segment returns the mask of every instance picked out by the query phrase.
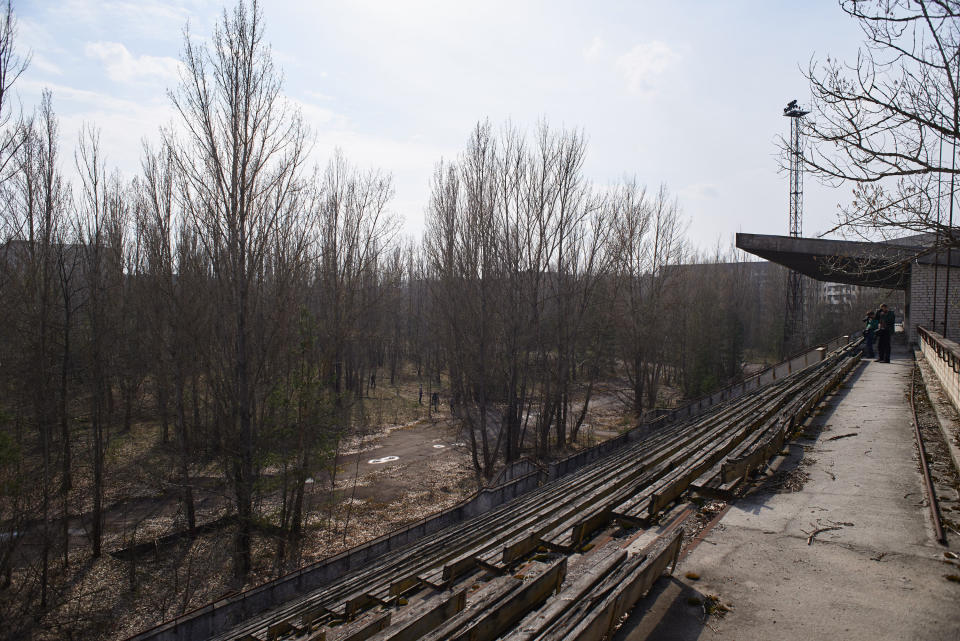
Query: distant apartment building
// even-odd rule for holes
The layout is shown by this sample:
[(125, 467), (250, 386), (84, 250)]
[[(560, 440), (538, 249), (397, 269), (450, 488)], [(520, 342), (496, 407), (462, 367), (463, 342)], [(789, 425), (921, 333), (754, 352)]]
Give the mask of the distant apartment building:
[(815, 288), (815, 296), (823, 303), (829, 305), (843, 305), (852, 304), (862, 299), (861, 295), (866, 288), (849, 284), (814, 281), (810, 279)]

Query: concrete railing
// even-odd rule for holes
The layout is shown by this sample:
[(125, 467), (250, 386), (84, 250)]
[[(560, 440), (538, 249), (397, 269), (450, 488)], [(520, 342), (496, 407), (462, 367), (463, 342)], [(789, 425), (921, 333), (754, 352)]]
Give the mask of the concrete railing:
[(917, 330), (920, 340), (921, 351), (936, 374), (942, 386), (956, 409), (960, 412), (960, 344), (926, 328), (917, 326)]
[(447, 527), (477, 516), (539, 487), (541, 472), (537, 470), (519, 476), (494, 487), (486, 487), (454, 506), (338, 554), (305, 566), (291, 573), (248, 590), (230, 595), (130, 637), (128, 641), (190, 641), (207, 638), (252, 616), (322, 586), (351, 571), (365, 566), (373, 560)]
[(857, 339), (852, 336), (844, 335), (832, 339), (820, 345), (807, 348), (774, 365), (768, 367), (738, 383), (726, 387), (706, 396), (700, 398), (667, 413), (669, 422), (693, 417), (719, 403), (741, 396), (746, 393), (789, 375), (824, 359), (827, 354)]

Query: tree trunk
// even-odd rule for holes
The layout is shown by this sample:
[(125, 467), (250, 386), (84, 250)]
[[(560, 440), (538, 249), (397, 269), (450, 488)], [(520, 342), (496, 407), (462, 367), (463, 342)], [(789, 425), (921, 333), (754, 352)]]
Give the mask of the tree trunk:
[(190, 442), (188, 438), (184, 392), (185, 382), (182, 373), (178, 368), (175, 384), (176, 390), (177, 433), (180, 452), (179, 461), (179, 471), (181, 490), (181, 498), (187, 519), (188, 528), (192, 529), (196, 527), (196, 522), (194, 502), (191, 482), (189, 476)]

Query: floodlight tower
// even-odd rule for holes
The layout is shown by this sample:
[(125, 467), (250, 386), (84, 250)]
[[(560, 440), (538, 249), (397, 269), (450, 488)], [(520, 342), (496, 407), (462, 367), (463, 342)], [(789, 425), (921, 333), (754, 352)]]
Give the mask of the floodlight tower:
[[(797, 100), (791, 100), (783, 110), (783, 116), (790, 118), (791, 126), (789, 156), (790, 189), (789, 206), (789, 237), (799, 237), (802, 232), (802, 170), (801, 119), (810, 112), (799, 106)], [(807, 333), (804, 294), (801, 273), (789, 269), (787, 277), (787, 294), (783, 352), (788, 354), (804, 346)]]

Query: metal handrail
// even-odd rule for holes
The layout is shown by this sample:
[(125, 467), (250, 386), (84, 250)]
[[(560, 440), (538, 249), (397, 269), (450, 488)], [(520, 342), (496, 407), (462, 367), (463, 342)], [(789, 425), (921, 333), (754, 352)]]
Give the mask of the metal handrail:
[(932, 348), (936, 353), (938, 358), (946, 362), (954, 372), (960, 372), (960, 345), (936, 332), (918, 325), (917, 330), (921, 340)]

